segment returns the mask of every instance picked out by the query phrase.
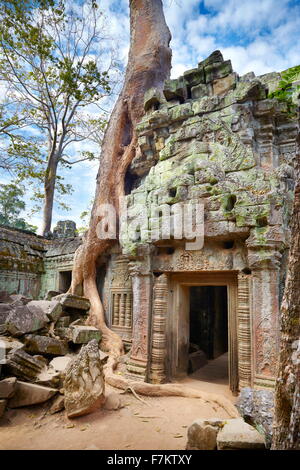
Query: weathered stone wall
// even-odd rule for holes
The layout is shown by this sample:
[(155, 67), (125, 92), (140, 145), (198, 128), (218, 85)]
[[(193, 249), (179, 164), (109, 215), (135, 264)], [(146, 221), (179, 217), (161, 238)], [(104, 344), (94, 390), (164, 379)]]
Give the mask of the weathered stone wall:
[(81, 238), (79, 237), (49, 240), (34, 234), (20, 230), (4, 227), (0, 227), (0, 291), (6, 291), (10, 294), (15, 293), (19, 293), (35, 299), (39, 298), (43, 298), (48, 290), (59, 290), (60, 286), (60, 272), (72, 271), (74, 253), (81, 242)]
[(9, 293), (19, 293), (33, 298), (37, 298), (40, 290), (41, 276), (44, 271), (44, 265), (43, 260), (46, 250), (44, 238), (19, 230), (2, 227), (0, 229), (0, 289)]
[[(130, 259), (133, 287), (133, 347), (128, 373), (146, 377), (149, 369), (151, 333), (147, 319), (151, 310), (152, 273), (233, 271), (238, 274), (237, 315), (237, 337), (239, 354), (243, 357), (239, 366), (244, 383), (256, 386), (272, 386), (276, 371), (279, 331), (279, 301), (286, 270), (286, 255), (289, 244), (289, 220), (293, 201), (294, 175), (293, 163), (298, 151), (299, 123), (298, 113), (289, 114), (287, 104), (267, 97), (278, 85), (280, 74), (272, 73), (257, 78), (252, 72), (240, 78), (232, 69), (230, 61), (225, 61), (218, 50), (207, 59), (178, 79), (167, 81), (163, 93), (152, 88), (145, 94), (145, 116), (137, 128), (139, 148), (126, 176), (126, 199), (129, 224), (122, 226), (120, 238), (123, 252)], [(199, 251), (188, 251), (184, 243), (173, 239), (177, 228), (176, 217), (178, 206), (201, 202), (204, 206), (204, 248)], [(171, 227), (169, 236), (161, 236), (162, 219), (170, 214)]]
[(60, 278), (60, 273), (72, 271), (74, 255), (75, 251), (82, 241), (80, 237), (73, 238), (67, 238), (55, 240), (51, 240), (48, 244), (44, 259), (44, 272), (41, 278), (41, 286), (39, 296), (40, 298), (44, 298), (46, 292), (50, 290), (59, 291), (65, 289), (61, 289)]

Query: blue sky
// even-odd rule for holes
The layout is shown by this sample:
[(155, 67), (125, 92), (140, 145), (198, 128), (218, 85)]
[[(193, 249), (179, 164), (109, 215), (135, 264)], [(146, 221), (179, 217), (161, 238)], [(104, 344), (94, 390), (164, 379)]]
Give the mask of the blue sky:
[[(300, 64), (300, 0), (164, 0), (164, 8), (166, 19), (172, 35), (171, 46), (173, 51), (172, 72), (172, 78), (179, 76), (186, 70), (194, 67), (216, 49), (220, 49), (225, 59), (231, 59), (234, 70), (241, 75), (251, 71), (258, 75), (273, 71), (279, 71)], [(81, 212), (85, 210), (93, 197), (95, 188), (95, 180), (98, 164), (94, 163), (83, 163), (73, 167), (66, 175), (68, 180), (74, 187), (74, 193), (66, 200), (72, 208), (70, 212), (62, 212), (55, 207), (53, 217), (54, 225), (58, 220), (67, 219), (75, 220), (77, 224), (82, 225), (79, 217)], [(100, 7), (106, 12), (108, 23), (121, 59), (125, 67), (129, 44), (129, 23), (128, 0), (99, 0)], [(39, 215), (31, 217), (31, 223), (40, 226), (41, 221)], [(85, 148), (89, 147), (90, 143), (85, 143)]]

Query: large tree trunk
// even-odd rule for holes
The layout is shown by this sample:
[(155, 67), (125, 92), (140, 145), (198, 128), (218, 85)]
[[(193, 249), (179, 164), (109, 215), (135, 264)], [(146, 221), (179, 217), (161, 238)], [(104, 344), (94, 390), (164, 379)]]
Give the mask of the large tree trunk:
[(300, 383), (300, 324), (300, 183), (299, 179), (300, 173), (300, 156), (298, 155), (296, 174), (296, 181), (295, 196), (291, 232), (291, 243), (289, 257), (288, 270), (284, 295), (281, 308), (281, 347), (279, 361), (279, 367), (275, 393), (275, 411), (273, 437), (272, 449), (277, 450), (300, 450), (300, 391), (299, 387)]
[(47, 236), (51, 229), (52, 218), (54, 198), (55, 186), (57, 171), (57, 159), (54, 155), (49, 161), (47, 166), (45, 178), (44, 183), (44, 195), (43, 216), (42, 235)]
[[(171, 38), (169, 30), (165, 22), (161, 0), (130, 0), (130, 16), (131, 38), (129, 56), (124, 85), (121, 93), (114, 108), (103, 140), (96, 191), (89, 229), (83, 246), (76, 255), (72, 279), (71, 292), (80, 294), (82, 282), (84, 295), (91, 300), (90, 322), (103, 330), (105, 339), (112, 339), (114, 335), (106, 329), (102, 305), (98, 293), (95, 280), (96, 274), (96, 262), (100, 255), (108, 249), (115, 240), (101, 240), (97, 237), (96, 228), (101, 219), (97, 214), (97, 210), (101, 205), (110, 204), (114, 206), (118, 215), (119, 207), (119, 197), (124, 194), (124, 180), (126, 171), (135, 155), (137, 140), (135, 132), (135, 126), (143, 115), (144, 111), (143, 103), (145, 91), (152, 87), (162, 88), (165, 80), (169, 78), (171, 65), (171, 52), (169, 44)], [(117, 349), (121, 347), (120, 341), (115, 337)]]
[(88, 323), (100, 328), (102, 332), (101, 348), (109, 352), (109, 359), (104, 369), (106, 381), (112, 385), (124, 389), (133, 387), (137, 392), (151, 396), (188, 396), (213, 401), (227, 410), (229, 416), (237, 416), (237, 411), (230, 401), (225, 398), (177, 385), (156, 385), (140, 382), (129, 382), (124, 378), (112, 373), (118, 364), (118, 360), (123, 351), (123, 346), (121, 338), (106, 326), (102, 303), (98, 293), (96, 282), (96, 264), (101, 254), (111, 247), (115, 240), (108, 239), (100, 240), (97, 236), (97, 225), (102, 218), (96, 213), (103, 204), (112, 204), (119, 214), (119, 197), (124, 195), (124, 180), (127, 169), (136, 154), (137, 140), (135, 127), (144, 114), (144, 94), (151, 87), (162, 89), (165, 80), (169, 78), (171, 66), (171, 51), (169, 47), (171, 36), (165, 21), (161, 0), (130, 0), (130, 15), (131, 37), (129, 56), (124, 85), (121, 93), (113, 110), (103, 141), (94, 203), (89, 228), (83, 244), (77, 251), (75, 255), (70, 292), (74, 294), (84, 294), (90, 301), (91, 305)]

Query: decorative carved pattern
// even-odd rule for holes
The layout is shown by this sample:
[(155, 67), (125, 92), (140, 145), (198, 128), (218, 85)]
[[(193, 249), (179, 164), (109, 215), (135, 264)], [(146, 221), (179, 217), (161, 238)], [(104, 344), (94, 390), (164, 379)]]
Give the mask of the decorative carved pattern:
[(110, 297), (111, 325), (118, 330), (131, 331), (132, 327), (132, 292), (131, 279), (128, 270), (128, 259), (122, 256), (115, 261), (114, 266), (113, 277)]
[(112, 326), (117, 327), (127, 328), (131, 329), (132, 323), (132, 292), (128, 290), (124, 289), (122, 291), (118, 290), (112, 290), (111, 294), (112, 310)]
[(115, 288), (119, 287), (123, 289), (124, 288), (132, 289), (131, 288), (131, 280), (129, 275), (128, 266), (128, 259), (125, 257), (121, 256), (115, 260), (114, 265), (113, 276), (112, 287)]
[(240, 388), (251, 386), (251, 337), (250, 314), (250, 308), (249, 304), (250, 300), (249, 289), (249, 276), (243, 274), (239, 274), (238, 279), (238, 342), (239, 384)]
[(155, 281), (153, 292), (153, 313), (152, 336), (151, 366), (150, 373), (150, 379), (152, 383), (163, 383), (166, 377), (165, 372), (166, 339), (166, 322), (168, 306), (167, 297), (168, 299), (168, 275), (162, 274)]
[(140, 275), (135, 273), (132, 277), (133, 295), (133, 317), (132, 340), (132, 345), (130, 359), (127, 365), (127, 376), (132, 378), (135, 380), (145, 380), (147, 372), (147, 366), (149, 358), (149, 346), (148, 342), (149, 334), (149, 319), (151, 303), (152, 289), (152, 274), (144, 275)]

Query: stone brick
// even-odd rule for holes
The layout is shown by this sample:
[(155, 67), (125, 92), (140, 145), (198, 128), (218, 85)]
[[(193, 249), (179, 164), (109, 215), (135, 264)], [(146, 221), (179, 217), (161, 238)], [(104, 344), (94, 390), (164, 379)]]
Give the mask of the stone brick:
[(68, 347), (67, 343), (58, 339), (45, 336), (35, 335), (28, 335), (25, 339), (25, 347), (26, 351), (31, 353), (38, 354), (43, 354), (57, 356), (62, 356), (66, 355), (68, 351)]
[(90, 307), (90, 303), (88, 299), (76, 295), (68, 294), (61, 294), (51, 299), (54, 300), (59, 301), (63, 307), (65, 307), (86, 311), (88, 311)]
[(227, 421), (222, 429), (217, 436), (217, 446), (218, 450), (236, 450), (265, 449), (265, 439), (255, 428), (244, 422), (243, 418), (238, 418), (236, 419), (232, 419)]
[(49, 321), (49, 319), (42, 309), (35, 309), (29, 310), (28, 306), (22, 305), (14, 308), (8, 316), (6, 320), (6, 326), (8, 331), (14, 336), (21, 336), (25, 334), (37, 331), (41, 329), (46, 326)]
[(16, 381), (18, 380), (14, 377), (10, 377), (12, 378), (7, 378), (3, 380), (0, 381), (0, 399), (7, 399), (12, 397), (15, 391)]
[(217, 95), (221, 95), (225, 94), (229, 91), (234, 88), (237, 81), (237, 78), (235, 73), (233, 73), (227, 76), (228, 77), (221, 78), (213, 82), (213, 94)]
[(57, 390), (52, 388), (42, 386), (18, 381), (16, 385), (15, 395), (9, 400), (8, 405), (11, 408), (17, 408), (46, 402), (48, 400), (54, 396), (57, 392)]
[(85, 344), (94, 339), (98, 341), (99, 342), (101, 338), (101, 331), (98, 329), (94, 327), (90, 326), (74, 325), (71, 329), (72, 333), (72, 342), (75, 344)]

